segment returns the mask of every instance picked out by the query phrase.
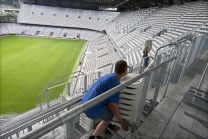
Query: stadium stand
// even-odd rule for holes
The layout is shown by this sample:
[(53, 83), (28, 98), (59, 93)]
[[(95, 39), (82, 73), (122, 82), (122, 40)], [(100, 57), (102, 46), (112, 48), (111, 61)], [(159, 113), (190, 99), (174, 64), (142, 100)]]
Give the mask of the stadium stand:
[[(68, 27), (83, 28), (101, 31), (103, 31), (106, 25), (107, 25), (120, 13), (118, 12), (113, 12), (101, 11), (103, 12), (88, 10), (75, 9), (67, 8), (63, 8), (44, 6), (22, 4), (20, 10), (18, 18), (18, 23), (24, 23), (33, 24), (46, 25), (57, 26)], [(24, 12), (26, 11), (31, 11), (29, 12)]]
[[(140, 22), (139, 26), (135, 28), (135, 30), (130, 33), (126, 34), (124, 34), (121, 32), (116, 35), (115, 34), (115, 30), (112, 34), (111, 32), (113, 31), (106, 31), (111, 38), (115, 42), (116, 46), (124, 48), (121, 52), (125, 55), (127, 54), (131, 59), (131, 53), (129, 56), (129, 52), (134, 51), (135, 46), (139, 47), (139, 46), (143, 45), (145, 40), (150, 39), (154, 39), (153, 47), (152, 51), (155, 51), (158, 47), (157, 43), (160, 43), (159, 46), (172, 42), (174, 42), (181, 39), (189, 34), (198, 27), (200, 27), (200, 25), (205, 23), (207, 19), (206, 12), (206, 7), (203, 7), (207, 4), (200, 3), (195, 5), (193, 2), (193, 5), (191, 5), (173, 6), (168, 8), (164, 8), (153, 14), (155, 16), (146, 19), (145, 21)], [(200, 23), (194, 22), (194, 20), (198, 21), (197, 19), (199, 14), (194, 14), (199, 12), (202, 17), (204, 16), (204, 20), (200, 20)], [(138, 27), (145, 25), (145, 29), (141, 32), (137, 31)], [(185, 22), (183, 26), (183, 24), (178, 24), (183, 21), (184, 21), (184, 19), (191, 21), (189, 22)], [(186, 18), (190, 16), (195, 18), (191, 20)], [(150, 56), (154, 56), (154, 52), (150, 52)], [(157, 35), (159, 32), (160, 36)], [(199, 11), (204, 11), (202, 12)], [(191, 25), (188, 24), (193, 24)], [(175, 29), (172, 28), (174, 27)]]
[[(157, 63), (157, 56), (158, 49), (161, 54), (161, 62), (166, 60), (174, 54), (170, 53), (177, 50), (165, 47), (160, 49), (161, 46), (186, 40), (180, 45), (181, 51), (176, 54), (181, 54), (178, 58), (178, 67), (187, 65), (186, 61), (189, 57), (189, 52), (193, 47), (194, 42), (189, 39), (198, 36), (207, 35), (208, 31), (208, 11), (207, 2), (190, 2), (179, 6), (174, 5), (166, 8), (152, 8), (130, 12), (112, 12), (75, 9), (22, 4), (20, 10), (18, 17), (18, 23), (1, 23), (0, 34), (8, 34), (12, 33), (19, 34), (30, 34), (36, 36), (45, 36), (69, 38), (77, 38), (77, 34), (80, 33), (80, 38), (88, 40), (88, 44), (86, 48), (82, 64), (79, 69), (87, 75), (88, 82), (87, 86), (88, 90), (92, 84), (101, 76), (113, 71), (112, 67), (117, 60), (121, 59), (125, 59), (130, 67), (138, 71), (142, 67), (143, 55), (142, 48), (146, 40), (153, 40), (152, 45), (152, 49), (149, 53), (150, 57), (156, 58), (152, 60), (152, 63)], [(200, 82), (200, 77), (196, 78), (191, 75), (189, 75), (180, 81), (178, 86), (171, 83), (170, 85), (168, 97), (165, 97), (163, 101), (157, 100), (159, 107), (156, 107), (156, 111), (152, 111), (152, 113), (144, 113), (143, 116), (144, 123), (140, 125), (134, 133), (120, 131), (116, 133), (119, 134), (124, 138), (143, 138), (160, 137), (169, 138), (168, 134), (173, 126), (178, 129), (171, 132), (177, 137), (189, 138), (188, 134), (177, 135), (179, 128), (173, 124), (175, 121), (174, 116), (178, 117), (180, 110), (180, 106), (191, 108), (183, 104), (179, 100), (178, 96), (182, 96), (191, 83), (195, 85)], [(6, 138), (17, 138), (22, 137), (27, 133), (32, 130), (38, 129), (60, 115), (66, 113), (65, 109), (69, 107), (67, 103), (59, 100), (49, 102), (53, 105), (48, 110), (44, 104), (44, 110), (40, 112), (39, 107), (16, 117), (2, 126), (0, 135), (6, 134), (13, 130), (18, 130), (18, 132), (9, 134)], [(143, 95), (141, 94), (129, 93), (134, 85), (128, 87), (122, 91), (122, 99), (126, 104), (121, 104), (122, 113), (127, 120), (133, 120), (130, 124), (134, 124), (136, 116), (134, 112), (129, 113), (127, 109), (128, 105), (136, 104), (132, 108), (128, 108), (137, 110), (140, 105), (134, 99), (133, 95)], [(67, 138), (66, 130), (66, 126), (60, 126), (41, 137), (41, 139), (56, 138), (56, 139)], [(88, 138), (92, 131), (88, 124), (88, 119), (82, 114), (80, 118), (76, 124), (76, 128), (80, 128), (83, 134), (87, 133), (83, 129), (90, 131), (83, 139)], [(76, 91), (72, 92), (72, 96), (83, 92), (83, 78), (73, 84)], [(166, 85), (172, 69), (166, 68), (164, 74), (164, 79), (160, 86)], [(148, 106), (147, 102), (153, 98), (154, 90), (150, 90), (147, 95), (148, 98), (145, 102), (147, 108)], [(40, 117), (50, 112), (53, 113), (46, 118), (41, 119)], [(191, 70), (191, 73), (195, 72), (201, 75), (201, 70)], [(169, 115), (167, 119), (165, 114), (161, 113), (165, 109)], [(76, 131), (76, 137), (80, 139), (82, 135), (78, 135), (79, 131)], [(176, 97), (173, 91), (182, 93)], [(182, 70), (179, 75), (173, 74), (180, 79)], [(30, 123), (23, 128), (21, 124)], [(203, 90), (207, 89), (207, 85), (203, 85)], [(142, 93), (142, 86), (137, 89)], [(183, 92), (178, 90), (178, 87), (183, 88)], [(199, 50), (207, 51), (207, 47)], [(35, 118), (40, 118), (38, 121), (33, 121)], [(168, 88), (163, 87), (162, 92)], [(142, 85), (146, 81), (142, 79)], [(160, 92), (158, 99), (162, 97)], [(174, 106), (170, 103), (178, 103)], [(202, 133), (204, 137), (208, 133)], [(107, 35), (101, 31), (105, 30)], [(203, 131), (205, 127), (200, 127)], [(185, 132), (180, 130), (180, 134)], [(204, 60), (202, 57), (199, 62)], [(160, 70), (156, 71), (159, 75)], [(207, 76), (204, 81), (207, 82)], [(205, 41), (201, 41), (202, 45)], [(173, 83), (175, 79), (171, 79)], [(58, 112), (55, 110), (60, 108)], [(161, 117), (158, 117), (158, 112)], [(156, 128), (160, 126), (163, 128)], [(70, 98), (68, 95), (66, 98)]]
[(0, 34), (5, 34), (9, 33), (9, 32), (4, 23), (0, 23), (1, 27), (0, 30)]
[(99, 32), (91, 30), (86, 30), (70, 28), (55, 27), (45, 26), (27, 25), (23, 24), (11, 23), (0, 23), (1, 27), (0, 32), (0, 34), (22, 34), (23, 30), (24, 31), (24, 35), (42, 36), (59, 37), (63, 37), (65, 32), (66, 34), (65, 38), (77, 38), (77, 33), (78, 33), (82, 34), (80, 36), (81, 39), (90, 40), (98, 37), (104, 35), (102, 32)]

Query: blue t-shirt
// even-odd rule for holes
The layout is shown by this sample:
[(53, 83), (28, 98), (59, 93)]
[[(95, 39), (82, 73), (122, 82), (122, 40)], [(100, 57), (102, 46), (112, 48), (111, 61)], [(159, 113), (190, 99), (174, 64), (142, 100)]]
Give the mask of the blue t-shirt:
[[(119, 78), (118, 78), (117, 74), (113, 73), (112, 73), (105, 75), (97, 80), (92, 86), (86, 93), (83, 97), (82, 100), (82, 104), (90, 100), (107, 91), (111, 89), (120, 84)], [(119, 104), (119, 98), (120, 92), (117, 92), (117, 93), (98, 104), (86, 111), (85, 112), (86, 115), (91, 116), (98, 116), (104, 112), (105, 112), (108, 107), (108, 104), (111, 102)]]

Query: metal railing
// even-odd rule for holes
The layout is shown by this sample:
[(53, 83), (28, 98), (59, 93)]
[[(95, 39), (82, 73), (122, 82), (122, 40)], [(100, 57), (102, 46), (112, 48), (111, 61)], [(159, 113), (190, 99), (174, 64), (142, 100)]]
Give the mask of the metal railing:
[[(80, 103), (81, 99), (83, 95), (83, 92), (79, 92), (78, 96), (77, 94), (75, 94), (71, 95), (70, 100), (66, 100), (66, 102), (63, 102), (57, 105), (51, 106), (49, 108), (45, 108), (48, 106), (44, 105), (43, 110), (36, 113), (31, 116), (24, 119), (20, 119), (19, 123), (11, 124), (3, 126), (1, 131), (0, 134), (0, 138), (6, 138), (11, 136), (15, 134), (19, 137), (19, 132), (24, 130), (26, 129), (29, 133), (32, 129), (33, 131), (32, 126), (39, 122), (49, 118), (49, 117), (53, 117), (49, 119), (52, 120), (56, 114), (65, 109), (75, 105), (76, 104)], [(98, 72), (92, 72), (83, 77), (85, 78), (87, 78), (87, 84), (86, 88), (89, 89), (94, 82), (100, 77), (104, 75), (106, 73)], [(68, 83), (72, 83), (72, 86), (71, 88), (74, 87), (73, 84), (77, 84), (76, 86), (80, 86), (79, 85), (84, 83), (79, 81), (76, 81), (79, 76), (78, 75), (80, 74), (76, 74), (76, 75), (73, 75), (73, 77), (75, 76), (75, 79)], [(53, 82), (60, 83), (62, 84), (61, 80), (57, 80)], [(49, 86), (48, 85), (48, 90), (53, 89), (53, 87)], [(70, 88), (67, 88), (67, 83), (66, 84), (64, 83), (67, 89), (71, 89)], [(54, 87), (59, 87), (59, 85), (55, 85)], [(83, 78), (80, 79), (83, 81)], [(67, 74), (65, 75), (70, 75), (68, 74)], [(61, 92), (63, 91), (62, 89)], [(66, 81), (65, 79), (64, 81)], [(75, 88), (74, 90), (76, 90)]]
[[(198, 90), (197, 90), (196, 89), (196, 93), (193, 95), (198, 95), (198, 93), (200, 89), (201, 89), (202, 83), (204, 82), (206, 75), (207, 77), (208, 69), (208, 62), (207, 64), (204, 71), (199, 83), (197, 87), (197, 88)], [(195, 97), (193, 97), (192, 102), (195, 100)]]
[(186, 72), (190, 71), (189, 70), (194, 64), (201, 56), (208, 48), (207, 42), (208, 43), (207, 35), (202, 35), (204, 36), (200, 36), (193, 38), (192, 44), (188, 52), (188, 54), (184, 64), (184, 66), (181, 73), (180, 78), (182, 78)]
[[(140, 105), (139, 105), (137, 113), (137, 118), (134, 126), (135, 130), (140, 124), (141, 117), (147, 93), (147, 90), (150, 80), (151, 73), (160, 68), (161, 68), (160, 73), (160, 77), (161, 77), (165, 68), (166, 64), (176, 59), (176, 55), (175, 57), (163, 62), (162, 63), (135, 77), (124, 83), (119, 85), (112, 89), (85, 103), (74, 108), (62, 115), (58, 117), (47, 123), (38, 129), (30, 132), (26, 135), (20, 138), (25, 139), (31, 138), (30, 139), (34, 138), (38, 138), (46, 134), (52, 130), (64, 124), (66, 124), (66, 135), (68, 139), (72, 139), (76, 138), (75, 125), (75, 118), (82, 113), (92, 107), (121, 90), (135, 82), (144, 77), (144, 84), (140, 101)], [(154, 100), (156, 100), (158, 92), (154, 95)], [(160, 81), (162, 80), (159, 80), (157, 86), (158, 87), (160, 87)], [(154, 108), (155, 104), (153, 102), (152, 104), (152, 108)], [(160, 89), (156, 89), (157, 92)]]
[[(180, 64), (185, 62), (186, 63), (181, 65), (183, 65), (183, 68), (180, 77), (174, 75), (173, 77), (173, 81), (175, 78), (179, 78), (180, 79), (183, 75), (186, 70), (187, 72), (187, 66), (190, 60), (190, 58), (194, 61), (196, 61), (196, 58), (193, 60), (194, 59), (190, 57), (194, 57), (193, 56), (193, 49), (197, 50), (198, 49), (203, 49), (201, 48), (202, 46), (204, 51), (205, 50), (204, 46), (200, 44), (196, 46), (196, 40), (200, 37), (196, 37), (194, 38), (190, 38), (181, 40), (175, 43), (171, 43), (167, 45), (165, 45), (157, 49), (154, 60), (155, 60), (154, 66), (155, 66), (162, 61), (161, 58), (163, 56), (161, 56), (164, 52), (170, 54), (165, 58), (170, 57), (171, 57), (175, 55), (177, 56), (176, 64), (172, 69), (171, 67), (171, 63), (167, 66), (167, 70), (166, 70), (168, 74), (167, 75), (165, 78), (164, 82), (162, 85), (163, 87), (166, 83), (167, 85), (167, 78), (169, 78), (171, 73), (176, 74), (177, 69)], [(156, 72), (155, 74), (154, 72), (151, 84), (152, 87), (154, 87), (155, 81), (155, 76)], [(201, 50), (198, 54), (198, 58), (206, 51), (201, 52)], [(191, 41), (190, 45), (187, 46), (185, 43), (187, 41)], [(160, 51), (164, 48), (167, 48), (167, 50)], [(188, 54), (188, 56), (185, 55), (187, 55), (187, 51), (189, 51)], [(203, 38), (206, 36), (202, 36)]]
[[(174, 66), (172, 67), (175, 67), (176, 62), (177, 64), (177, 60), (178, 60), (180, 55), (178, 53), (177, 58), (175, 55), (171, 55), (174, 57), (166, 57), (164, 61), (161, 63), (156, 65), (157, 68), (153, 68), (154, 70), (147, 71), (147, 73), (151, 74), (152, 72), (157, 71), (160, 67), (158, 68), (157, 66), (161, 65), (162, 63), (166, 62), (166, 64), (164, 64), (160, 70), (159, 78), (157, 79), (161, 79), (157, 82), (155, 92), (152, 103), (151, 104), (151, 109), (154, 109), (158, 93), (158, 91), (162, 82), (161, 78), (162, 76), (162, 74), (170, 63), (171, 63), (174, 61), (169, 61), (168, 64), (166, 60), (169, 58), (174, 59), (172, 58), (176, 59), (174, 63), (173, 64)], [(2, 136), (0, 136), (1, 137), (9, 137), (9, 135), (12, 135), (18, 132), (22, 129), (28, 128), (28, 126), (32, 126), (30, 125), (34, 124), (38, 122), (35, 120), (43, 120), (40, 118), (45, 118), (50, 116), (54, 114), (53, 112), (59, 112), (57, 111), (64, 107), (62, 107), (59, 109), (54, 109), (54, 110), (50, 112), (46, 112), (50, 115), (45, 115), (44, 113), (43, 117), (41, 116), (36, 119), (30, 121), (29, 123), (26, 123), (19, 127), (15, 129), (10, 131)], [(89, 75), (87, 75), (87, 85), (89, 85), (85, 88), (89, 88), (94, 82), (94, 80), (100, 77), (102, 73), (90, 73), (92, 74), (91, 78), (89, 73)], [(170, 73), (167, 79), (166, 88), (166, 89), (164, 93), (163, 97), (164, 99), (167, 90), (171, 75)], [(145, 85), (149, 84), (149, 81), (150, 75), (147, 76), (149, 76), (145, 81)], [(144, 77), (144, 76), (143, 72), (140, 77), (140, 78)], [(140, 107), (139, 110), (141, 110), (142, 106), (142, 102)], [(143, 98), (145, 98), (145, 94), (141, 93), (143, 94)], [(135, 127), (138, 127), (136, 126), (140, 124), (135, 124)], [(70, 135), (66, 135), (69, 137), (70, 137)], [(177, 50), (175, 49), (174, 49), (175, 52)], [(171, 70), (174, 69), (174, 68), (171, 68)], [(81, 82), (79, 83), (76, 84), (81, 84)], [(146, 73), (145, 71), (145, 75), (147, 75)], [(52, 86), (48, 86), (49, 88)], [(143, 89), (144, 91), (142, 92), (145, 92), (145, 90)], [(80, 97), (79, 102), (81, 99)], [(75, 80), (73, 81), (76, 82), (76, 81)], [(138, 122), (140, 120), (136, 121)], [(75, 76), (78, 77), (80, 76)], [(67, 89), (66, 85), (65, 86)], [(173, 51), (173, 49), (171, 50)], [(68, 73), (67, 75), (69, 75)], [(74, 84), (76, 83), (72, 83)], [(142, 87), (144, 88), (146, 87)], [(141, 118), (137, 118), (139, 119)]]
[[(158, 65), (161, 61), (161, 59), (159, 59), (159, 55), (163, 54), (164, 52), (159, 53), (159, 50), (160, 52), (162, 48), (163, 49), (167, 47), (168, 48), (170, 48), (171, 46), (172, 52), (171, 51), (172, 55), (171, 53), (172, 57), (174, 54), (177, 55), (178, 58), (178, 53), (177, 52), (179, 51), (175, 50), (179, 47), (178, 46), (176, 43), (173, 43), (159, 47), (156, 51), (154, 59), (155, 63), (154, 61), (154, 66)], [(154, 72), (153, 75), (151, 83), (152, 88), (153, 87), (155, 87), (154, 82), (156, 76), (156, 72)], [(166, 50), (165, 50), (166, 52), (168, 51)]]
[[(208, 123), (203, 117), (199, 116), (199, 113), (207, 113), (208, 111), (207, 107), (208, 105), (208, 101), (206, 97), (208, 94), (208, 89), (207, 80), (204, 79), (208, 77), (207, 72), (208, 74), (208, 62), (204, 70), (203, 75), (202, 75), (199, 83), (196, 89), (194, 86), (190, 86), (190, 89), (194, 89), (192, 91), (196, 92), (193, 94), (187, 91), (185, 95), (183, 96), (187, 96), (183, 98), (183, 102), (187, 103), (186, 104), (195, 108), (197, 108), (197, 113), (193, 114), (193, 112), (188, 111), (184, 111), (184, 114), (190, 118), (191, 118), (195, 121), (201, 125), (202, 125), (206, 128), (208, 128)], [(178, 124), (179, 127), (187, 132), (192, 135), (199, 139), (205, 139), (208, 137), (204, 135), (206, 134), (198, 133), (200, 132), (195, 132), (196, 130), (191, 129), (181, 124)], [(204, 130), (204, 129), (200, 127), (200, 130)], [(200, 92), (200, 94), (197, 93)]]
[(2, 129), (2, 131), (6, 130), (7, 131), (6, 133), (2, 133), (0, 136), (0, 138), (7, 138), (23, 130), (27, 129), (29, 133), (32, 129), (32, 125), (33, 125), (48, 118), (49, 117), (50, 117), (65, 109), (70, 107), (71, 106), (80, 102), (82, 97), (83, 96), (78, 96), (76, 97), (72, 100), (67, 101), (61, 105), (57, 105), (59, 106), (54, 108), (50, 107), (49, 110), (43, 111), (41, 113), (37, 113), (37, 114), (33, 116), (35, 117), (31, 117), (31, 120), (28, 116), (28, 118), (24, 120), (28, 120), (27, 119), (31, 121), (29, 121), (20, 123), (22, 125), (20, 125), (16, 128), (14, 128), (10, 129), (9, 127), (5, 127), (5, 130), (3, 126)]
[[(41, 112), (43, 109), (43, 105), (46, 103), (48, 109), (51, 105), (50, 104), (50, 101), (56, 99), (62, 93), (69, 94), (67, 95), (71, 96), (70, 92), (86, 92), (87, 88), (87, 79), (86, 74), (80, 71), (75, 72), (71, 73), (56, 77), (41, 93), (38, 97), (38, 99), (40, 106)], [(77, 86), (77, 85), (82, 85), (78, 87)], [(83, 90), (80, 90), (81, 89)], [(53, 97), (50, 97), (51, 96)]]
[[(51, 100), (50, 96), (53, 95), (53, 96), (56, 95), (55, 97), (59, 97), (60, 94), (66, 94), (71, 97), (77, 94), (82, 93), (84, 94), (91, 86), (94, 82), (96, 80), (100, 77), (106, 73), (98, 72), (94, 72), (87, 74), (84, 73), (80, 71), (76, 72), (75, 72), (56, 77), (44, 90), (39, 96), (38, 98), (40, 106), (41, 111), (45, 108), (50, 108), (53, 101), (56, 105), (57, 104), (61, 102), (56, 102), (59, 100), (52, 98)], [(47, 107), (42, 107), (46, 104)], [(44, 95), (45, 92), (45, 97), (43, 97)], [(47, 103), (42, 103), (45, 102)]]

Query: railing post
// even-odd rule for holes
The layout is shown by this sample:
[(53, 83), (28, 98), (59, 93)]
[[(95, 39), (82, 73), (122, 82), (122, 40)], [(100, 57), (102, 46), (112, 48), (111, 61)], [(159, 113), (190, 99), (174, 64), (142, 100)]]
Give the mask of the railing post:
[(19, 133), (17, 131), (16, 135), (18, 139), (19, 137)]
[(161, 67), (159, 76), (156, 86), (153, 98), (151, 105), (151, 110), (154, 110), (156, 102), (158, 95), (158, 91), (159, 93), (160, 86), (162, 79), (163, 74), (165, 69), (166, 64), (165, 64)]
[(190, 59), (192, 55), (193, 49), (194, 51), (194, 46), (196, 41), (196, 37), (192, 42), (192, 44), (189, 50), (188, 55), (185, 62), (184, 66), (181, 73), (180, 77), (181, 79), (184, 75), (188, 66)]
[(38, 99), (39, 97), (40, 108), (42, 112), (42, 105), (41, 100), (39, 95)]
[(51, 107), (50, 106), (49, 102), (49, 98), (48, 89), (46, 89), (46, 98), (47, 108)]
[(137, 118), (135, 124), (133, 128), (135, 128), (135, 125), (137, 128), (140, 124), (140, 122), (144, 106), (144, 105), (146, 98), (147, 93), (150, 79), (151, 74), (147, 74), (149, 75), (145, 76), (144, 81), (144, 83), (141, 96), (140, 101), (140, 102), (137, 113)]
[[(154, 89), (155, 86), (155, 82), (156, 72), (155, 70), (152, 74), (151, 85)], [(160, 60), (161, 60), (161, 55), (157, 55), (156, 57), (155, 55), (155, 62), (154, 66), (157, 66), (158, 65)]]
[(113, 73), (113, 70), (114, 64), (112, 64), (111, 67), (110, 73)]
[(75, 119), (71, 119), (70, 121), (66, 123), (66, 138), (69, 139), (76, 139), (76, 135), (75, 124)]
[(133, 66), (129, 66), (129, 73), (132, 73), (133, 71)]
[[(171, 73), (170, 74), (172, 67), (171, 69), (171, 65), (172, 61), (167, 64), (168, 65), (167, 68), (167, 75), (165, 76), (164, 83), (161, 85), (164, 86), (166, 85), (168, 81), (168, 77), (169, 77)], [(176, 48), (172, 49), (171, 54), (169, 58), (170, 58), (174, 57), (175, 53), (175, 49)], [(169, 71), (170, 71), (170, 72), (169, 73)]]
[[(176, 73), (176, 70), (178, 66), (177, 64), (179, 64), (180, 57), (182, 52), (182, 48), (178, 46), (176, 48), (177, 54), (174, 65), (172, 69), (173, 73)], [(175, 78), (175, 75), (173, 75), (173, 82)], [(180, 78), (179, 79), (180, 81)]]
[(99, 70), (98, 75), (98, 80), (101, 76), (101, 72)]
[[(208, 70), (208, 62), (207, 64), (204, 71), (200, 81), (197, 88), (198, 89), (200, 89), (206, 75)], [(195, 96), (196, 95), (198, 94), (198, 90), (196, 90)], [(193, 97), (192, 101), (196, 100), (195, 99), (195, 97)]]
[(32, 126), (28, 126), (27, 128), (28, 132), (32, 131)]
[(87, 76), (85, 74), (84, 79), (84, 93), (88, 92), (87, 91)]
[(67, 85), (67, 93), (69, 97), (70, 95), (70, 82), (68, 82)]
[[(166, 95), (169, 84), (171, 76), (172, 76), (172, 72), (175, 68), (177, 63), (177, 57), (181, 56), (179, 54), (178, 52), (176, 59), (174, 59), (173, 68), (172, 67), (170, 73), (168, 77), (166, 86), (162, 99), (159, 101), (163, 101), (162, 100), (165, 96)], [(176, 49), (177, 49), (177, 48), (176, 47)], [(179, 78), (179, 80), (180, 80), (180, 79)]]

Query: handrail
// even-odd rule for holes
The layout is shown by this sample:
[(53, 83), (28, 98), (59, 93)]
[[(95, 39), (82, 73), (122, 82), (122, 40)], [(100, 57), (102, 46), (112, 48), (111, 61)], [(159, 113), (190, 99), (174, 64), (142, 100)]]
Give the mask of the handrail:
[(63, 85), (67, 84), (69, 82), (66, 82), (61, 84), (48, 88), (47, 89), (49, 90)]
[[(160, 47), (156, 50), (155, 57), (154, 56), (155, 61), (156, 61), (157, 55), (159, 50), (165, 47), (173, 45), (175, 46), (176, 45), (184, 42), (188, 40), (191, 40), (189, 39), (186, 39), (179, 41), (175, 43), (171, 43)], [(156, 66), (156, 62), (155, 64), (154, 66)]]
[[(47, 90), (51, 88), (55, 88), (54, 87), (50, 87), (52, 84), (66, 80), (70, 79), (71, 78), (73, 77), (69, 77), (65, 79), (59, 80), (61, 81), (56, 81), (57, 79), (65, 76), (74, 74), (79, 73), (83, 73), (81, 75), (87, 76), (86, 75), (84, 72), (80, 71), (77, 71), (75, 72), (70, 73), (55, 77), (52, 81), (53, 82), (49, 82), (51, 83), (39, 94), (38, 99), (40, 105), (40, 109), (42, 112), (42, 107), (41, 98), (40, 98), (45, 91), (46, 93), (46, 99), (47, 103), (46, 101), (48, 107), (49, 107), (48, 96)], [(57, 87), (61, 85), (60, 84), (58, 85), (57, 86)], [(63, 82), (62, 86), (64, 84)]]
[(73, 122), (72, 120), (85, 111), (94, 106), (102, 101), (115, 94), (119, 91), (130, 85), (135, 82), (144, 77), (151, 74), (153, 72), (166, 64), (171, 61), (177, 58), (176, 57), (176, 56), (154, 67), (143, 73), (138, 75), (124, 83), (117, 86), (96, 97), (89, 101), (74, 108), (62, 115), (61, 115), (48, 123), (44, 125), (38, 129), (30, 132), (24, 136), (19, 138), (24, 139), (33, 138), (37, 138), (41, 137), (52, 130), (68, 122)]
[[(188, 62), (190, 62), (190, 58), (191, 58), (193, 54), (192, 55), (193, 52), (195, 43), (193, 43), (191, 47), (190, 45), (190, 48), (188, 52), (187, 58), (185, 59), (187, 59), (184, 64), (184, 66), (181, 73), (180, 78), (182, 78), (187, 71), (188, 68), (189, 70), (189, 67), (188, 67), (190, 63)], [(197, 37), (193, 37), (192, 40), (196, 42), (197, 39), (203, 36), (195, 36)]]
[[(180, 40), (180, 41), (168, 44), (160, 47), (156, 50), (154, 60), (155, 60), (154, 65), (155, 66), (158, 64), (157, 59), (158, 61), (158, 56), (159, 50), (166, 47), (174, 45), (173, 46), (173, 48), (174, 50), (180, 46), (178, 44), (182, 43), (188, 40), (191, 40), (189, 39), (183, 39), (185, 40)], [(155, 72), (154, 71), (151, 83), (151, 86), (155, 86), (153, 85), (154, 83), (154, 79), (156, 75), (155, 76)]]
[(81, 101), (81, 99), (83, 95), (79, 97), (74, 100), (70, 100), (66, 102), (61, 106), (60, 105), (57, 109), (53, 109), (48, 112), (45, 114), (39, 117), (32, 120), (28, 123), (26, 123), (20, 126), (19, 127), (12, 130), (4, 134), (0, 135), (0, 138), (6, 138), (20, 131), (21, 130), (23, 130), (34, 124), (36, 124), (36, 123), (45, 119), (67, 108)]

